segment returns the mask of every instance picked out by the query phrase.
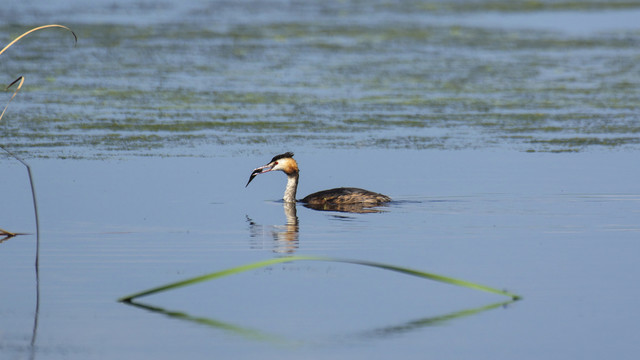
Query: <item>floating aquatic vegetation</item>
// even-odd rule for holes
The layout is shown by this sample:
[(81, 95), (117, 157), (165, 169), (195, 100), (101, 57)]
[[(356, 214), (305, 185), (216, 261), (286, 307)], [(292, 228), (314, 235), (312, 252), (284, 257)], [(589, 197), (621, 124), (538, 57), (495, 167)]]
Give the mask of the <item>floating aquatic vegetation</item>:
[(463, 280), (403, 267), (375, 262), (359, 260), (334, 258), (314, 256), (292, 256), (290, 257), (276, 258), (252, 263), (207, 274), (160, 286), (125, 296), (119, 299), (120, 302), (130, 302), (141, 297), (207, 281), (222, 277), (276, 264), (297, 261), (322, 261), (347, 263), (378, 268), (397, 272), (422, 278), (449, 284), (501, 295), (509, 297), (513, 300), (520, 300), (520, 296), (507, 291), (494, 288)]

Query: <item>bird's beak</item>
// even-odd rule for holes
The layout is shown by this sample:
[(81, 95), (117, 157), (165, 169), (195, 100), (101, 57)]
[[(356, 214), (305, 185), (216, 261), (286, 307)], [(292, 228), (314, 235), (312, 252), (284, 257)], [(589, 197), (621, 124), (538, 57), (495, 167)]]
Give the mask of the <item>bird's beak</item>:
[(275, 165), (275, 163), (271, 163), (254, 169), (245, 187), (247, 187), (252, 180), (259, 174), (265, 173), (271, 171)]

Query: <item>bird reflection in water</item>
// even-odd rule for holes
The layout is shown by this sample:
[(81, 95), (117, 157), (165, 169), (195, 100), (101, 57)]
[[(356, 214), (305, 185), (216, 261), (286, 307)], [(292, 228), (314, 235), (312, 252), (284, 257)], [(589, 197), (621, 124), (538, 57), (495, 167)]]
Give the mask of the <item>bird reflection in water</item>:
[(308, 203), (303, 205), (311, 209), (321, 211), (348, 212), (346, 213), (373, 213), (384, 212), (380, 207), (382, 206), (386, 206), (386, 204), (380, 204), (372, 205), (364, 203), (354, 203), (336, 204), (332, 203), (318, 204), (312, 204)]
[[(250, 235), (252, 242), (251, 248), (260, 249), (266, 246), (259, 241), (266, 236), (271, 237), (274, 242), (274, 252), (282, 254), (293, 254), (299, 247), (299, 220), (297, 216), (297, 212), (296, 203), (288, 202), (284, 202), (283, 206), (286, 222), (284, 225), (260, 225), (247, 216), (247, 222), (249, 223)], [(327, 211), (345, 213), (376, 213), (384, 211), (379, 206), (375, 207), (364, 204), (303, 204), (307, 208), (319, 211)], [(335, 215), (339, 219), (348, 219), (349, 217)]]
[(265, 226), (255, 223), (252, 219), (247, 216), (247, 220), (250, 228), (250, 235), (252, 239), (252, 248), (263, 248), (263, 244), (259, 243), (259, 239), (269, 235), (274, 239), (274, 247), (273, 252), (281, 254), (290, 254), (295, 252), (299, 246), (299, 221), (297, 215), (296, 203), (284, 203), (283, 205), (286, 221), (285, 225), (277, 225)]

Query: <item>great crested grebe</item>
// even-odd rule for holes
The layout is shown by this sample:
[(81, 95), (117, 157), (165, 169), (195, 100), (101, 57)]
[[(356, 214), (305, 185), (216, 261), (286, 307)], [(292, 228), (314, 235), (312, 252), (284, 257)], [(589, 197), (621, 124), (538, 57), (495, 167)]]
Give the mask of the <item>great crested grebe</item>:
[[(344, 187), (316, 192), (309, 195), (298, 201), (312, 205), (339, 204), (358, 204), (366, 206), (374, 206), (391, 201), (391, 198), (385, 195), (358, 188)], [(291, 151), (286, 153), (274, 156), (268, 164), (254, 169), (245, 187), (259, 174), (261, 174), (272, 171), (282, 171), (286, 174), (288, 179), (283, 198), (284, 202), (289, 203), (295, 203), (299, 176), (299, 171), (297, 163), (293, 158), (294, 154)]]

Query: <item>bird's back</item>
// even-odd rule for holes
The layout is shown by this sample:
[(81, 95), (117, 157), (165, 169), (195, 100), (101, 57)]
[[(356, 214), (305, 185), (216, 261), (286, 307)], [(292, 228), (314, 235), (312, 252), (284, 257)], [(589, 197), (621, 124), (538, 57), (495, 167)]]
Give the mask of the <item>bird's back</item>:
[(309, 195), (302, 199), (301, 202), (311, 204), (358, 204), (375, 205), (391, 201), (391, 198), (382, 194), (358, 188), (346, 187), (341, 187), (317, 192)]

